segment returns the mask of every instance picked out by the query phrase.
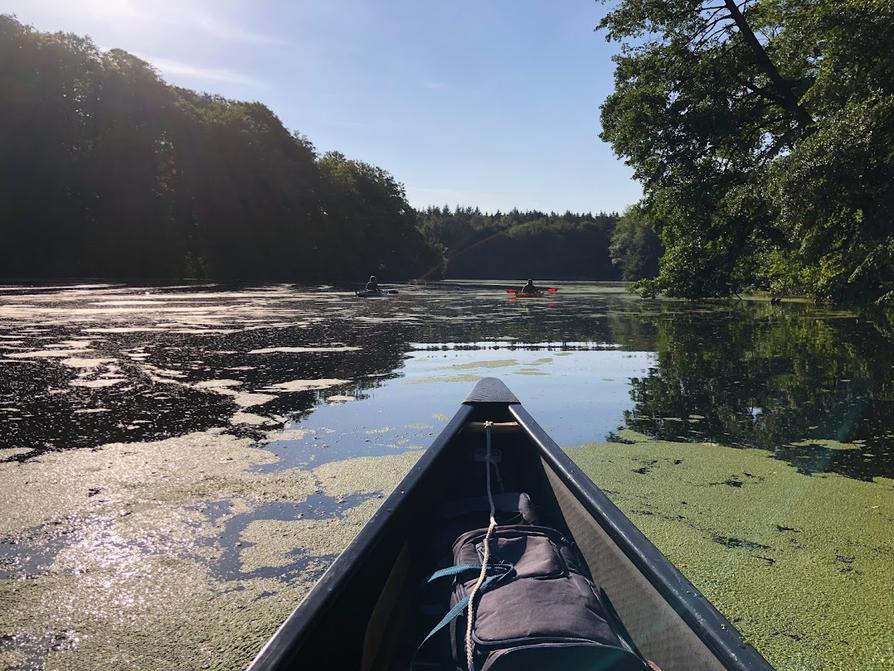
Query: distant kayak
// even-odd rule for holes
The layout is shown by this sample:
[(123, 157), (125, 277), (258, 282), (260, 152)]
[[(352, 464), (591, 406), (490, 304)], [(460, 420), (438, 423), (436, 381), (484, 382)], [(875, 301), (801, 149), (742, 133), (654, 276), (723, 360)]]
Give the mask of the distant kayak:
[(399, 294), (398, 290), (394, 289), (389, 289), (387, 290), (381, 290), (375, 291), (367, 290), (355, 291), (355, 296), (363, 298), (368, 298), (385, 297), (389, 295)]
[(531, 292), (527, 292), (519, 290), (511, 289), (506, 290), (506, 293), (518, 298), (542, 298), (550, 294), (554, 294), (558, 292), (558, 289), (553, 287), (548, 287), (542, 290), (541, 289)]

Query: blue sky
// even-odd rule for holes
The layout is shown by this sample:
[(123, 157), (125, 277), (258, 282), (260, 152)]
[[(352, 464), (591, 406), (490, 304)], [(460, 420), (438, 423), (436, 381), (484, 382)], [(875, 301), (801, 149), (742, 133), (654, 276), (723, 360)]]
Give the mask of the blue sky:
[(477, 205), (483, 209), (620, 210), (638, 200), (640, 190), (629, 170), (598, 137), (598, 107), (611, 90), (614, 46), (592, 31), (606, 7), (587, 0), (0, 0), (0, 10), (42, 30), (63, 30), (90, 35), (101, 48), (121, 47), (153, 63), (168, 82), (237, 99), (260, 100), (272, 108), (289, 128), (306, 134), (321, 152), (334, 149), (385, 168), (406, 185), (409, 200), (415, 207), (443, 203)]

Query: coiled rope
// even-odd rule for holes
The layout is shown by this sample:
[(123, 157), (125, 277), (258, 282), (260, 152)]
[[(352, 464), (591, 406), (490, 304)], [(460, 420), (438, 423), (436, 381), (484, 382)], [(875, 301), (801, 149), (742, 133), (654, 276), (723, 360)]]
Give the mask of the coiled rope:
[(467, 667), (468, 671), (474, 671), (474, 644), (472, 638), (474, 611), (474, 602), (476, 594), (485, 580), (489, 561), (489, 544), (491, 536), (497, 524), (495, 517), (495, 507), (492, 494), (491, 483), (491, 433), (492, 421), (485, 422), (486, 450), (485, 462), (486, 468), (486, 481), (487, 493), (490, 509), (490, 522), (483, 543), (483, 554), (481, 570), (479, 576), (470, 593), (467, 609), (467, 623), (465, 641)]

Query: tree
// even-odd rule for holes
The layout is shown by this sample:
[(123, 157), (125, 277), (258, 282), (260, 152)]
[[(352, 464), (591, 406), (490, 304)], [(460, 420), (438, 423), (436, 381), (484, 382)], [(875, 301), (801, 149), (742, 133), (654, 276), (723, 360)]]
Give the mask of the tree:
[(632, 167), (644, 186), (644, 206), (657, 223), (666, 250), (655, 287), (670, 294), (693, 297), (726, 295), (749, 287), (808, 292), (819, 298), (871, 300), (886, 298), (894, 288), (891, 229), (892, 112), (894, 12), (888, 3), (857, 0), (743, 0), (622, 0), (599, 23), (609, 39), (623, 43), (616, 60), (615, 89), (602, 107), (603, 136)]
[(420, 228), (430, 242), (443, 246), (447, 257), (446, 274), (453, 278), (510, 278), (535, 277), (557, 279), (617, 279), (618, 273), (609, 256), (609, 241), (617, 218), (616, 214), (578, 214), (567, 212), (563, 215), (533, 211), (521, 212), (517, 209), (504, 213), (486, 214), (476, 207), (458, 207), (452, 211), (447, 207), (428, 209), (420, 214)]
[(813, 110), (817, 120), (814, 132), (779, 157), (768, 171), (766, 195), (778, 207), (777, 224), (791, 243), (771, 256), (769, 278), (780, 291), (808, 288), (816, 296), (851, 302), (871, 300), (894, 305), (894, 7), (888, 2), (811, 2), (790, 15), (791, 29), (783, 45), (786, 58), (809, 62), (813, 79), (803, 101)]
[(654, 231), (645, 209), (638, 204), (627, 209), (619, 219), (612, 232), (610, 250), (612, 262), (621, 269), (621, 279), (629, 281), (651, 279), (658, 274), (658, 262), (663, 252), (661, 241)]
[(0, 15), (0, 194), (0, 274), (9, 277), (77, 277), (159, 278), (204, 277), (237, 280), (339, 280), (362, 277), (370, 268), (387, 270), (390, 279), (403, 279), (441, 270), (441, 249), (427, 243), (416, 227), (416, 215), (407, 204), (402, 185), (384, 170), (334, 154), (318, 159), (312, 144), (300, 134), (289, 132), (271, 110), (259, 102), (234, 101), (167, 85), (150, 64), (117, 48), (101, 53), (87, 37), (37, 32), (8, 16)]
[(407, 202), (404, 187), (385, 170), (361, 161), (350, 160), (338, 152), (328, 152), (319, 161), (325, 183), (324, 197), (327, 226), (336, 231), (344, 250), (340, 260), (343, 265), (340, 272), (345, 276), (372, 272), (393, 277), (417, 277), (440, 276), (443, 260), (436, 247), (429, 245), (417, 227), (417, 214)]

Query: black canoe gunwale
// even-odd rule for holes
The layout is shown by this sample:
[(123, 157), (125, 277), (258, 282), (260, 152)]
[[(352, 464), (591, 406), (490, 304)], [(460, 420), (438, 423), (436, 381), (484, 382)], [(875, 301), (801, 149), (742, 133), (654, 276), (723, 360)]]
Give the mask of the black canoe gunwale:
[(742, 635), (713, 605), (657, 548), (555, 442), (520, 404), (508, 409), (539, 448), (541, 456), (620, 549), (702, 641), (728, 669), (746, 671), (773, 671), (773, 667), (751, 646), (744, 642)]
[(464, 404), (370, 519), (355, 538), (331, 565), (312, 589), (263, 647), (246, 671), (264, 671), (283, 668), (282, 664), (288, 660), (293, 643), (313, 626), (313, 618), (331, 596), (342, 588), (357, 567), (357, 562), (376, 542), (393, 513), (412, 491), (429, 467), (451, 443), (455, 435), (461, 431), (475, 409), (474, 404)]
[(264, 646), (246, 671), (271, 671), (282, 668), (291, 657), (292, 649), (314, 626), (314, 619), (332, 597), (343, 589), (367, 551), (375, 546), (391, 518), (410, 495), (431, 466), (471, 419), (483, 408), (499, 408), (513, 416), (537, 448), (540, 455), (569, 490), (624, 554), (725, 667), (732, 671), (773, 671), (773, 667), (752, 647), (744, 642), (739, 632), (608, 498), (537, 423), (507, 387), (498, 378), (484, 378), (478, 382), (459, 410), (361, 530)]

